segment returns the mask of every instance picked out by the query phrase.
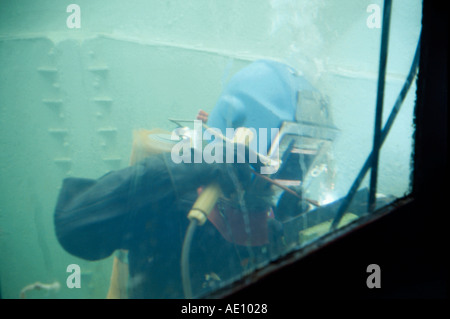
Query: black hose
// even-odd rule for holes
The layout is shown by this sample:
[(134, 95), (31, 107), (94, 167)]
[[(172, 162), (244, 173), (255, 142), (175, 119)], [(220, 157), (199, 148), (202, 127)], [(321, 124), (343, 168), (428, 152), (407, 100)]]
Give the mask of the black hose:
[(190, 276), (189, 258), (192, 239), (199, 221), (195, 219), (191, 220), (186, 232), (185, 237), (183, 244), (181, 258), (181, 268), (182, 282), (185, 299), (192, 299), (192, 294)]
[[(381, 147), (385, 140), (392, 126), (412, 83), (418, 68), (419, 63), (421, 36), (419, 34), (419, 40), (416, 49), (414, 58), (408, 75), (397, 99), (386, 123), (381, 133), (381, 139), (379, 147)], [(341, 219), (348, 208), (361, 183), (370, 167), (372, 163), (373, 151), (367, 159), (357, 177), (353, 183), (347, 195), (339, 208), (331, 225), (330, 230), (335, 230)]]
[(374, 136), (372, 155), (371, 171), (369, 192), (368, 209), (370, 211), (374, 210), (375, 196), (377, 185), (379, 154), (381, 139), (382, 120), (383, 106), (385, 83), (386, 67), (387, 63), (389, 38), (390, 22), (392, 0), (384, 0), (384, 2), (382, 32), (381, 39), (380, 56), (378, 76), (377, 96), (375, 117)]

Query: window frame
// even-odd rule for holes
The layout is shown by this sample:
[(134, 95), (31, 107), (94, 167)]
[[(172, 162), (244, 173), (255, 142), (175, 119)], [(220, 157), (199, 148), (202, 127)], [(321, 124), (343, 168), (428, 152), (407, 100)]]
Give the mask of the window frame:
[[(447, 68), (448, 48), (448, 23), (445, 16), (446, 8), (429, 0), (424, 0), (422, 14), (422, 32), (416, 94), (416, 104), (414, 110), (414, 145), (412, 157), (411, 193), (371, 213), (361, 217), (356, 221), (327, 234), (314, 242), (277, 260), (234, 283), (213, 292), (205, 297), (220, 298), (244, 298), (250, 296), (254, 298), (278, 298), (289, 297), (291, 289), (298, 282), (300, 290), (295, 293), (295, 297), (327, 296), (367, 298), (392, 296), (394, 290), (401, 295), (414, 294), (415, 290), (401, 285), (401, 281), (394, 279), (396, 275), (402, 278), (411, 273), (412, 286), (424, 284), (426, 267), (433, 269), (432, 278), (441, 278), (445, 272), (445, 263), (442, 254), (443, 233), (438, 230), (443, 225), (435, 225), (435, 218), (442, 214), (444, 189), (433, 186), (438, 185), (447, 169), (447, 92), (448, 85)], [(385, 268), (394, 269), (389, 275), (391, 286), (381, 292), (368, 289), (365, 285), (365, 269), (361, 269), (372, 255), (382, 260)], [(401, 255), (410, 255), (426, 256), (429, 260), (425, 266), (420, 262), (410, 265), (407, 271), (402, 273), (400, 268), (403, 263), (396, 256), (396, 248), (402, 249)], [(332, 264), (337, 258), (361, 251), (365, 250), (360, 258), (356, 257), (347, 262), (357, 265), (346, 270), (341, 263)], [(430, 286), (436, 288), (427, 292), (433, 296), (441, 296), (446, 280), (436, 280), (443, 283)], [(363, 273), (354, 273), (355, 267)], [(306, 290), (300, 291), (305, 287), (310, 288), (310, 293)], [(317, 282), (321, 289), (313, 287)], [(413, 242), (421, 247), (413, 247)], [(406, 240), (411, 238), (411, 244)]]

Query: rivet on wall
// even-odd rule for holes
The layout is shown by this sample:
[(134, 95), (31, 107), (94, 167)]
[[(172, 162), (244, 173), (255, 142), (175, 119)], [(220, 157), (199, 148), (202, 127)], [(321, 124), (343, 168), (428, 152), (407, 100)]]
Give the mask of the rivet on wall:
[(92, 60), (96, 60), (95, 63), (86, 69), (94, 75), (92, 83), (95, 92), (95, 96), (91, 99), (97, 106), (97, 110), (93, 113), (101, 126), (96, 130), (100, 137), (99, 144), (102, 150), (102, 154), (101, 154), (103, 162), (107, 164), (107, 169), (119, 169), (122, 160), (121, 157), (116, 155), (117, 145), (117, 139), (118, 129), (111, 121), (110, 116), (113, 110), (113, 104), (114, 100), (107, 93), (107, 81), (110, 74), (110, 68), (105, 63), (99, 62), (93, 50), (87, 52)]
[[(64, 102), (62, 98), (60, 98), (61, 94), (61, 89), (59, 81), (58, 82), (59, 69), (53, 65), (57, 63), (56, 59), (57, 57), (53, 48), (48, 53), (50, 65), (44, 65), (37, 68), (37, 70), (49, 84), (52, 89), (51, 91), (53, 96), (44, 98), (40, 101), (47, 106), (50, 111), (56, 114), (60, 124), (64, 125), (64, 114), (63, 110)], [(69, 156), (70, 152), (69, 148), (70, 144), (67, 140), (69, 133), (69, 129), (62, 127), (50, 127), (47, 131), (52, 137), (56, 139), (58, 146), (55, 156), (53, 160), (56, 165), (62, 169), (63, 174), (68, 175), (71, 173), (72, 161), (71, 157)]]

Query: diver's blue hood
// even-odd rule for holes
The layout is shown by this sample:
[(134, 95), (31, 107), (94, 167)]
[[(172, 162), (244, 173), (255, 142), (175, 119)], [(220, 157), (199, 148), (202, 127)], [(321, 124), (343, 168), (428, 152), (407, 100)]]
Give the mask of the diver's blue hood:
[(289, 66), (278, 62), (266, 60), (258, 60), (241, 70), (233, 76), (222, 93), (217, 103), (211, 113), (208, 120), (208, 126), (222, 130), (222, 134), (226, 135), (226, 128), (236, 128), (241, 127), (254, 128), (259, 135), (259, 128), (267, 128), (267, 140), (268, 148), (275, 136), (270, 136), (271, 128), (280, 128), (283, 121), (295, 121), (297, 106), (298, 92), (304, 89), (309, 90), (313, 89), (310, 83)]

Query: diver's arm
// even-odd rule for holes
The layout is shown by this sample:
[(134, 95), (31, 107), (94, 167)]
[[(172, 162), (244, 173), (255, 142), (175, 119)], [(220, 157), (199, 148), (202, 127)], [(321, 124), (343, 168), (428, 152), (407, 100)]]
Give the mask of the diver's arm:
[[(144, 214), (160, 213), (166, 209), (168, 204), (173, 203), (182, 192), (195, 189), (200, 186), (209, 184), (213, 180), (218, 179), (225, 189), (230, 189), (230, 179), (225, 177), (227, 170), (222, 164), (190, 163), (175, 164), (171, 159), (169, 152), (152, 156), (132, 166), (116, 171), (110, 172), (97, 180), (76, 178), (68, 178), (64, 180), (55, 210), (54, 220), (56, 235), (60, 243), (69, 253), (88, 260), (96, 260), (108, 257), (117, 249), (128, 249), (136, 230), (150, 217)], [(247, 168), (238, 170), (238, 178), (241, 182), (249, 177), (251, 171)], [(243, 164), (235, 164), (242, 168)], [(135, 212), (146, 212), (139, 214)]]
[[(146, 207), (153, 208), (160, 202), (172, 203), (176, 198), (175, 190), (171, 178), (175, 173), (179, 183), (191, 183), (192, 187), (199, 183), (202, 176), (197, 176), (197, 180), (193, 179), (191, 174), (186, 171), (187, 166), (183, 164), (177, 166), (164, 154), (150, 157), (132, 166), (116, 171), (111, 172), (96, 180), (76, 178), (68, 178), (63, 181), (62, 189), (57, 202), (54, 219), (57, 238), (63, 247), (69, 252), (79, 257), (90, 260), (97, 260), (110, 256), (114, 250), (121, 248), (127, 249), (128, 242), (133, 239), (134, 212)], [(138, 216), (141, 221), (143, 216)]]

